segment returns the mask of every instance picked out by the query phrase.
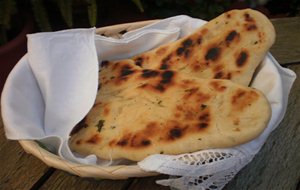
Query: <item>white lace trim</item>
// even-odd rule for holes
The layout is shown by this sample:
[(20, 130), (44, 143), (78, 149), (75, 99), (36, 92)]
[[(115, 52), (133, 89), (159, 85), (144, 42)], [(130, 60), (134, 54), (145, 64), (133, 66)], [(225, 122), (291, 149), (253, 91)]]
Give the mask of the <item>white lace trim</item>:
[(166, 186), (170, 186), (173, 189), (178, 189), (199, 190), (216, 190), (221, 189), (235, 176), (238, 171), (239, 170), (231, 171), (227, 170), (227, 171), (222, 172), (211, 175), (204, 175), (197, 177), (182, 177), (176, 178), (172, 176), (171, 175), (170, 179), (157, 181), (158, 184)]
[[(218, 149), (204, 150), (197, 152), (175, 156), (159, 155), (152, 155), (138, 164), (144, 169), (151, 171), (156, 171), (162, 173), (171, 175), (169, 179), (156, 181), (158, 184), (172, 187), (176, 189), (181, 189), (196, 190), (194, 189), (215, 190), (222, 189), (237, 173), (238, 171), (252, 160), (253, 155), (247, 152), (242, 151), (237, 148), (229, 149)], [(175, 177), (174, 175), (179, 176), (183, 177)]]

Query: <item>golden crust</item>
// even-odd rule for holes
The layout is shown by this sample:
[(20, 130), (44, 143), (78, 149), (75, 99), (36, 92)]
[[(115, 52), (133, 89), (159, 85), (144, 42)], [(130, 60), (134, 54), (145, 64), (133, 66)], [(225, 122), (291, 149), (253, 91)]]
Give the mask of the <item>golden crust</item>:
[(73, 134), (70, 143), (71, 149), (85, 155), (94, 154), (103, 159), (115, 159), (124, 158), (137, 161), (142, 159), (151, 154), (178, 154), (210, 148), (231, 147), (248, 141), (259, 135), (266, 125), (270, 116), (270, 109), (268, 101), (261, 93), (254, 89), (236, 84), (228, 80), (212, 79), (212, 80), (196, 78), (171, 70), (158, 70), (142, 69), (134, 65), (132, 60), (124, 60), (119, 62), (111, 63), (100, 71), (100, 80), (101, 86), (94, 106), (81, 125), (82, 129)]
[(133, 58), (138, 66), (143, 68), (180, 70), (180, 72), (202, 78), (229, 79), (237, 83), (244, 85), (249, 85), (254, 71), (258, 64), (262, 61), (275, 39), (275, 31), (273, 26), (267, 17), (257, 11), (249, 9), (243, 10), (233, 10), (223, 14), (209, 22), (191, 34), (177, 41), (162, 46), (147, 52), (138, 55)]
[(175, 42), (167, 44), (129, 59), (111, 62), (107, 61), (102, 62), (102, 67), (99, 74), (99, 89), (94, 106), (86, 117), (73, 130), (69, 144), (72, 150), (84, 155), (95, 154), (102, 159), (114, 159), (125, 158), (131, 160), (138, 161), (152, 154), (177, 154), (212, 148), (232, 147), (249, 141), (257, 137), (267, 125), (271, 114), (270, 105), (262, 93), (247, 86), (251, 80), (254, 71), (270, 47), (274, 43), (275, 35), (274, 28), (268, 19), (257, 11), (247, 10), (235, 10), (225, 13), (209, 22), (190, 35)]

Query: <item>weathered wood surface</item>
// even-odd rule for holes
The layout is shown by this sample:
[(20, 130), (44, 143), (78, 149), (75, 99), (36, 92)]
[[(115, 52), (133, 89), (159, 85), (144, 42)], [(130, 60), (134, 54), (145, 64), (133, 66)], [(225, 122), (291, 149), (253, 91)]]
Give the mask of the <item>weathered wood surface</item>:
[(1, 165), (0, 174), (0, 189), (6, 190), (29, 189), (47, 172), (48, 167), (38, 159), (24, 152), (20, 145), (15, 141), (9, 141), (5, 138), (3, 124), (1, 116), (0, 117), (0, 167)]
[[(291, 91), (287, 112), (284, 119), (276, 130), (272, 132), (266, 143), (251, 163), (244, 168), (225, 188), (226, 190), (253, 189), (273, 189), (295, 190), (300, 178), (300, 97), (300, 79), (297, 79)], [(47, 167), (46, 165), (34, 157), (25, 153), (17, 142), (6, 140), (4, 135), (3, 124), (0, 117), (0, 161), (1, 165), (0, 176), (0, 189), (37, 189), (109, 189), (113, 190), (126, 189), (142, 190), (153, 189), (169, 189), (155, 184), (156, 179), (166, 178), (166, 176), (151, 177), (145, 178), (135, 178), (121, 181), (107, 180), (98, 180), (82, 178), (74, 176), (62, 171)], [(296, 72), (299, 77), (300, 73), (300, 17), (295, 18), (285, 18), (272, 20), (277, 32), (277, 41), (270, 51), (279, 63), (287, 66)]]
[(159, 175), (161, 176), (152, 177), (142, 178), (138, 178), (134, 179), (134, 180), (131, 184), (128, 189), (133, 190), (151, 190), (155, 189), (156, 190), (166, 190), (171, 189), (168, 187), (159, 185), (155, 183), (156, 180), (163, 179), (168, 179), (168, 176), (164, 175)]
[(287, 64), (295, 63), (300, 62), (300, 17), (293, 17), (291, 18), (283, 18), (275, 19), (271, 20), (275, 28), (276, 32), (276, 39), (275, 43), (270, 50), (279, 63), (284, 65)]
[(52, 190), (61, 189), (72, 189), (85, 190), (89, 189), (94, 190), (119, 190), (126, 189), (127, 186), (131, 183), (132, 179), (126, 180), (108, 180), (104, 179), (102, 180), (98, 180), (87, 178), (81, 178), (59, 170), (56, 170), (50, 177), (40, 188), (41, 190), (45, 190), (54, 189)]

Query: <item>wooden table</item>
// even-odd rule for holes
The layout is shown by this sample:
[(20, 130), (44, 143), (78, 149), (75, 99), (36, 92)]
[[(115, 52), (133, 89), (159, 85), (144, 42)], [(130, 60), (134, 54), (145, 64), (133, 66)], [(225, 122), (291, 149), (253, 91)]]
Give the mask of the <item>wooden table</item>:
[[(255, 156), (254, 160), (239, 172), (236, 176), (225, 188), (227, 190), (241, 190), (246, 189), (265, 190), (270, 189), (287, 190), (291, 190), (300, 189), (299, 185), (300, 173), (300, 78), (297, 78), (292, 88), (289, 98), (289, 103), (285, 117), (279, 126), (270, 136), (260, 152)], [(137, 190), (141, 189), (145, 190), (149, 189), (170, 189), (155, 184), (155, 180), (168, 177), (162, 175), (157, 177), (137, 178), (133, 178), (126, 180), (96, 180), (81, 178), (53, 168), (50, 168), (38, 159), (24, 152), (20, 145), (15, 141), (10, 141), (5, 138), (2, 120), (0, 119), (0, 189), (6, 190), (29, 189), (81, 189), (99, 189), (103, 190), (107, 189), (114, 190), (133, 189)], [(277, 39), (275, 45), (272, 47), (271, 52), (281, 65), (290, 69), (300, 76), (300, 17), (282, 18), (272, 20), (277, 32)]]

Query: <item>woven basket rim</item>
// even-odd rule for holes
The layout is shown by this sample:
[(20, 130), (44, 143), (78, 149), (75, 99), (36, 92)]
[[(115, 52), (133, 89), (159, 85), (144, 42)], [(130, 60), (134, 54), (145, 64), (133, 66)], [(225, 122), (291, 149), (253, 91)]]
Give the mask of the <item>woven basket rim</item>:
[[(93, 165), (81, 164), (73, 162), (66, 160), (51, 152), (41, 147), (36, 141), (32, 140), (19, 140), (19, 143), (26, 152), (36, 157), (42, 161), (47, 165), (70, 173), (82, 177), (90, 177), (98, 179), (126, 179), (130, 177), (143, 177), (159, 175), (159, 173), (155, 172), (148, 172), (143, 170), (137, 165), (125, 165), (105, 166)], [(98, 28), (96, 29), (96, 33), (107, 36), (113, 36), (117, 34), (121, 35), (121, 32), (134, 30), (153, 23), (158, 20), (147, 20), (145, 21), (141, 21), (129, 23), (120, 24)]]
[(36, 157), (42, 161), (47, 165), (54, 168), (66, 171), (72, 174), (82, 177), (89, 177), (103, 179), (126, 179), (130, 177), (143, 177), (159, 175), (159, 173), (153, 172), (148, 172), (143, 170), (137, 165), (125, 165), (105, 166), (93, 165), (81, 164), (69, 161), (62, 158), (55, 154), (50, 152), (43, 148), (36, 142), (32, 140), (19, 140), (19, 143), (27, 153), (29, 153)]

